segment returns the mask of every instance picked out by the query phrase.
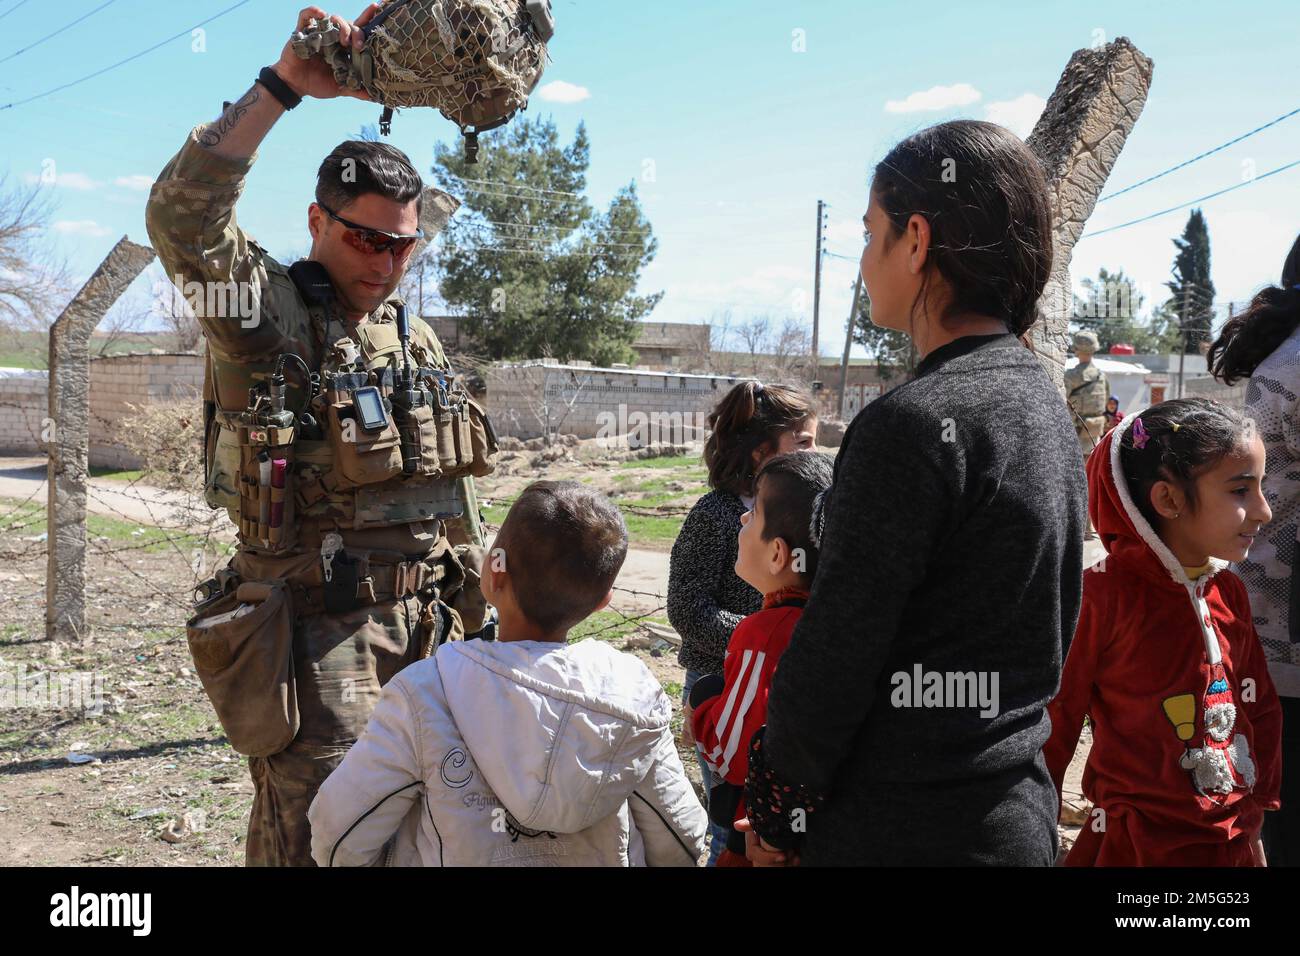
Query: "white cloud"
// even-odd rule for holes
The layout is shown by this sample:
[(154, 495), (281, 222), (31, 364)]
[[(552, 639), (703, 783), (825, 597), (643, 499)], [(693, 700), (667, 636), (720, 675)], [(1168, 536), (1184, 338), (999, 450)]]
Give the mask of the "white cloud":
[(985, 117), (988, 121), (1002, 125), (1010, 129), (1022, 138), (1027, 138), (1045, 107), (1046, 101), (1041, 97), (1031, 93), (1025, 93), (1015, 99), (988, 103), (985, 107)]
[(556, 80), (548, 83), (539, 88), (535, 95), (544, 101), (560, 103), (576, 103), (590, 98), (590, 92), (588, 88), (563, 81)]
[(860, 252), (864, 242), (864, 229), (861, 216), (853, 219), (840, 218), (830, 220), (825, 233), (828, 244), (843, 247), (844, 251)]
[(60, 220), (53, 224), (54, 230), (61, 233), (91, 237), (102, 237), (110, 234), (111, 230), (99, 224), (93, 220)]
[(133, 174), (133, 175), (118, 177), (114, 180), (115, 185), (125, 188), (138, 191), (147, 191), (152, 188), (154, 181), (154, 177), (141, 174)]
[[(57, 173), (54, 184), (59, 187), (85, 191), (94, 190), (102, 184), (83, 173), (72, 172), (70, 173)], [(35, 174), (27, 174), (24, 178), (27, 183), (32, 184), (43, 183), (42, 176)]]
[(970, 104), (979, 100), (982, 94), (968, 83), (960, 83), (948, 86), (935, 86), (925, 91), (913, 92), (902, 100), (888, 100), (884, 106), (887, 113), (908, 113), (922, 111), (937, 111)]

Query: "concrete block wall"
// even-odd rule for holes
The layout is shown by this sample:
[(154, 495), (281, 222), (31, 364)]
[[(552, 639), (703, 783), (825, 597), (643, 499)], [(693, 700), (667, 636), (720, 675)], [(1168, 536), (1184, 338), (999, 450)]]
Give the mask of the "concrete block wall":
[(679, 438), (661, 432), (659, 440), (678, 442), (703, 438), (699, 430), (718, 401), (743, 377), (683, 374), (538, 363), (493, 367), (487, 375), (488, 407), (497, 433), (525, 439), (543, 435), (546, 429), (585, 438), (624, 433), (637, 426), (639, 414), (660, 423), (663, 432), (693, 429)]
[[(192, 401), (198, 415), (203, 379), (203, 357), (194, 353), (166, 353), (155, 351), (94, 358), (90, 363), (90, 436), (89, 461), (92, 466), (136, 468), (140, 460), (110, 438), (121, 421), (131, 413), (131, 406), (173, 400)], [(0, 454), (40, 454), (45, 450), (40, 440), (42, 421), (48, 416), (48, 373), (42, 370), (13, 370), (8, 374), (0, 373)]]
[(1245, 414), (1245, 397), (1248, 380), (1242, 380), (1231, 386), (1227, 386), (1212, 377), (1184, 380), (1184, 393), (1186, 397), (1203, 397), (1226, 404)]
[(0, 369), (0, 450), (15, 454), (38, 454), (42, 452), (42, 424), (48, 413), (48, 374), (45, 370)]
[(134, 468), (139, 466), (139, 460), (118, 443), (106, 439), (121, 421), (132, 413), (131, 406), (176, 400), (194, 401), (195, 413), (199, 414), (203, 379), (203, 356), (190, 353), (164, 353), (150, 352), (95, 358), (90, 364), (90, 383), (92, 432), (89, 452), (91, 464), (109, 467)]

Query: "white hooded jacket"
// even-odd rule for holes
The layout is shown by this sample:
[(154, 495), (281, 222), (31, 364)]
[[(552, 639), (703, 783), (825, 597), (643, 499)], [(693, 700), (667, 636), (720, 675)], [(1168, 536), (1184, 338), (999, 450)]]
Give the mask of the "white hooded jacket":
[(643, 662), (590, 638), (572, 646), (546, 642), (458, 642), (442, 645), (433, 657), (408, 666), (387, 684), (366, 730), (336, 770), (326, 779), (309, 809), (313, 857), (320, 866), (397, 865), (609, 865), (694, 866), (703, 849), (707, 819), (678, 757), (670, 727), (671, 703)]

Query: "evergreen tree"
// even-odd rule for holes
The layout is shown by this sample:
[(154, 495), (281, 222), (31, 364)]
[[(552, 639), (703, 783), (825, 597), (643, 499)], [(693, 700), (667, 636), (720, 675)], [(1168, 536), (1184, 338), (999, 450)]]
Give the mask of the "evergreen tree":
[(864, 347), (869, 357), (877, 363), (882, 381), (887, 381), (898, 375), (910, 376), (914, 372), (917, 358), (914, 346), (909, 336), (903, 332), (877, 326), (871, 320), (871, 308), (870, 301), (864, 290), (860, 297), (851, 340)]
[(1182, 350), (1190, 354), (1199, 354), (1201, 343), (1210, 341), (1215, 289), (1210, 277), (1210, 245), (1207, 225), (1200, 209), (1194, 209), (1190, 215), (1181, 238), (1173, 240), (1178, 252), (1173, 265), (1173, 280), (1165, 284), (1171, 293), (1166, 305), (1177, 319), (1183, 338)]
[(1163, 308), (1157, 308), (1146, 322), (1138, 316), (1145, 299), (1134, 280), (1127, 276), (1122, 269), (1114, 273), (1102, 267), (1096, 279), (1083, 279), (1084, 297), (1074, 296), (1072, 323), (1076, 329), (1093, 331), (1098, 336), (1100, 352), (1105, 353), (1115, 344), (1129, 344), (1138, 353), (1163, 353), (1177, 349), (1179, 342), (1176, 318), (1171, 321)]
[(482, 136), (479, 164), (466, 165), (460, 142), (435, 146), (435, 181), (463, 202), (437, 247), (441, 295), (452, 308), (464, 314), (464, 328), (494, 360), (551, 356), (561, 360), (586, 359), (600, 366), (635, 359), (631, 346), (642, 318), (652, 311), (663, 294), (634, 295), (641, 270), (653, 260), (657, 245), (632, 183), (619, 190), (604, 213), (593, 210), (584, 195), (590, 148), (584, 125), (579, 125), (572, 144), (561, 148), (553, 121), (517, 119), (508, 126)]

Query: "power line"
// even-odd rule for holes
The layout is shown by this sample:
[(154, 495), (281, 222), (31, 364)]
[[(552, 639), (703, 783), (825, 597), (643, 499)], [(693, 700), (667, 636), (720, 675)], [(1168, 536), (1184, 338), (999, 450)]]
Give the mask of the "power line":
[(1296, 108), (1248, 132), (1165, 170), (1122, 189), (1104, 196), (1097, 200), (1098, 204), (1131, 191), (1162, 177), (1192, 164), (1244, 140), (1293, 116), (1300, 114), (1300, 108)]
[(501, 198), (526, 201), (543, 205), (560, 207), (581, 205), (587, 203), (586, 198), (564, 199), (551, 198), (540, 196), (532, 196), (519, 193), (489, 190), (479, 187), (466, 187), (464, 191), (485, 195), (495, 196)]
[(0, 15), (0, 20), (6, 17), (28, 2), (28, 0), (19, 0), (19, 2), (14, 6)]
[(167, 44), (190, 34), (195, 30), (247, 4), (250, 0), (238, 0), (238, 2), (214, 15), (129, 57), (82, 77), (35, 95), (0, 106), (0, 111), (29, 103), (85, 82), (142, 57)]
[[(545, 246), (562, 246), (568, 239), (553, 239), (520, 235), (500, 235), (495, 243), (490, 242), (477, 244), (483, 246), (496, 245), (504, 243), (528, 243)], [(583, 238), (588, 238), (589, 245), (601, 248), (625, 247), (632, 248), (644, 248), (647, 243), (636, 243), (594, 240), (587, 237), (577, 237), (579, 245)], [(469, 244), (461, 244), (462, 247), (477, 247)]]
[[(486, 219), (479, 221), (466, 221), (462, 225), (478, 227), (485, 223), (495, 226), (536, 230), (547, 230), (563, 228), (552, 224), (544, 223), (530, 223), (506, 222)], [(648, 227), (644, 229), (619, 229), (607, 230), (607, 234), (643, 235), (649, 238), (651, 231)], [(520, 238), (532, 239), (532, 236), (517, 236)]]
[(1148, 215), (1114, 226), (1084, 234), (1080, 239), (1101, 235), (1129, 227), (1187, 207), (1201, 203), (1249, 185), (1300, 165), (1300, 158), (1248, 180), (1236, 184), (1206, 195)]
[(479, 185), (488, 185), (500, 187), (524, 189), (535, 192), (548, 193), (585, 198), (581, 193), (549, 189), (522, 184), (497, 181), (489, 181), (457, 177), (462, 183), (471, 183)]
[(62, 27), (44, 36), (25, 47), (0, 60), (0, 65), (36, 47), (76, 25), (115, 2), (117, 0), (107, 0), (101, 5)]

